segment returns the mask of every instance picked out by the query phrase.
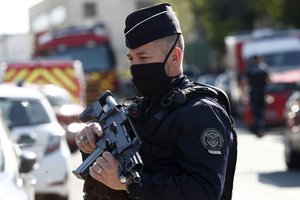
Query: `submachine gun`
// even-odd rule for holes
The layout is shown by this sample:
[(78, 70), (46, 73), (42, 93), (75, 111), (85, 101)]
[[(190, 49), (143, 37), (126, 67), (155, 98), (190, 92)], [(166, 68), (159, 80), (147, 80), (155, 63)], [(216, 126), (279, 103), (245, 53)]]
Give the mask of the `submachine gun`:
[(96, 143), (97, 147), (94, 152), (89, 155), (77, 169), (72, 171), (77, 178), (85, 180), (89, 174), (89, 168), (104, 151), (109, 151), (119, 161), (118, 174), (120, 182), (125, 184), (128, 175), (132, 175), (133, 181), (137, 183), (141, 181), (140, 175), (143, 165), (141, 158), (138, 152), (142, 142), (135, 129), (129, 115), (129, 106), (128, 108), (122, 105), (116, 103), (112, 93), (110, 91), (106, 91), (82, 112), (79, 117), (80, 121), (85, 122), (91, 121), (98, 122), (101, 126), (103, 130), (103, 136), (98, 139)]

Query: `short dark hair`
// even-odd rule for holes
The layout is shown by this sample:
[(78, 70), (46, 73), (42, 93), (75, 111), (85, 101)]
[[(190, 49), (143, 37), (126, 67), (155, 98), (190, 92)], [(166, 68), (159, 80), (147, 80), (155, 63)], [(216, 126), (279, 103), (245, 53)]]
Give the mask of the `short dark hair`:
[[(178, 36), (178, 34), (174, 34), (174, 35), (167, 36), (159, 39), (156, 41), (160, 42), (164, 42), (166, 47), (166, 49), (162, 49), (163, 52), (168, 53), (171, 47), (175, 41)], [(182, 34), (180, 34), (176, 44), (175, 46), (180, 48), (183, 54), (185, 46), (184, 43), (184, 38)]]

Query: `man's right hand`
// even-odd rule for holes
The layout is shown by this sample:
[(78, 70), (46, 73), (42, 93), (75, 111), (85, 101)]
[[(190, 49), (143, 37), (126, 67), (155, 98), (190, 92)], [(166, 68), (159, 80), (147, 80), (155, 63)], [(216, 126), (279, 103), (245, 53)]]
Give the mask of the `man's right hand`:
[(96, 148), (96, 139), (97, 137), (101, 137), (103, 135), (103, 131), (99, 123), (90, 123), (81, 130), (81, 131), (76, 134), (75, 139), (77, 145), (79, 149), (85, 153), (89, 154), (93, 152)]

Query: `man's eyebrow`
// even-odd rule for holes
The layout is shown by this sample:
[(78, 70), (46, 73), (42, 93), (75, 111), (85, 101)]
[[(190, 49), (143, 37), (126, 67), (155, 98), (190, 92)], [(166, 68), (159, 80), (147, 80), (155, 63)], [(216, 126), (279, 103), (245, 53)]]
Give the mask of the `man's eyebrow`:
[[(136, 54), (134, 55), (141, 56), (149, 55), (149, 52), (145, 50), (143, 50), (139, 52), (134, 53)], [(132, 54), (131, 53), (127, 53), (127, 57), (132, 57)]]
[(148, 55), (149, 53), (149, 51), (143, 50), (144, 51), (137, 52), (136, 55), (141, 56)]

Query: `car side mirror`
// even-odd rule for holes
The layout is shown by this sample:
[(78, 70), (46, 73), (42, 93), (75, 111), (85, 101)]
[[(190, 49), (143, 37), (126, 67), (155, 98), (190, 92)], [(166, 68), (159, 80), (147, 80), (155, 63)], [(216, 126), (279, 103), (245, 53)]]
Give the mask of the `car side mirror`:
[(37, 158), (36, 153), (32, 152), (33, 151), (22, 150), (20, 157), (20, 165), (19, 170), (20, 168), (20, 173), (27, 173), (31, 171), (37, 167)]
[(24, 147), (30, 146), (33, 145), (36, 141), (36, 135), (34, 134), (30, 134), (31, 133), (27, 134), (24, 134), (20, 135), (16, 142), (17, 142), (17, 143), (21, 148)]

